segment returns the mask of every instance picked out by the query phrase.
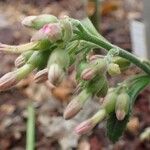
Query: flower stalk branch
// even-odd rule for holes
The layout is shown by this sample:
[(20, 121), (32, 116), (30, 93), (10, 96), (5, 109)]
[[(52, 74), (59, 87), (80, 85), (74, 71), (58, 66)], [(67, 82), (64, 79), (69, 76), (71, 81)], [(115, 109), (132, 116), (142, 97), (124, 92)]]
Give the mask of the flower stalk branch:
[(127, 59), (140, 68), (146, 73), (150, 75), (150, 66), (145, 63), (139, 59), (139, 58), (123, 49), (112, 44), (104, 40), (100, 37), (90, 34), (82, 25), (81, 23), (78, 23), (77, 28), (80, 30), (76, 31), (76, 33), (79, 37), (80, 38), (83, 40), (93, 43), (97, 45), (101, 48), (106, 49), (104, 50), (110, 51), (112, 49), (116, 49), (118, 54), (118, 56), (122, 57)]

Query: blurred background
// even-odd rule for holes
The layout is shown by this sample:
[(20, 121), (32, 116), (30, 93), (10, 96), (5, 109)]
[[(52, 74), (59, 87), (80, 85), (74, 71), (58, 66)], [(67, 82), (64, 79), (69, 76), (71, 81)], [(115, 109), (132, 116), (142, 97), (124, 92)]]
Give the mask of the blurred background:
[[(0, 92), (0, 150), (25, 150), (26, 136), (27, 105), (29, 100), (30, 99), (34, 100), (36, 111), (36, 149), (39, 150), (114, 150), (146, 150), (150, 149), (150, 142), (140, 140), (140, 136), (146, 127), (150, 126), (150, 120), (149, 116), (150, 112), (150, 89), (148, 88), (143, 91), (138, 97), (134, 109), (133, 115), (122, 138), (115, 144), (111, 143), (106, 136), (105, 129), (105, 122), (102, 123), (95, 127), (93, 131), (87, 135), (81, 136), (76, 135), (73, 131), (73, 128), (80, 122), (92, 115), (98, 107), (98, 101), (92, 101), (85, 105), (84, 110), (79, 113), (74, 119), (67, 121), (64, 120), (62, 116), (64, 108), (68, 102), (74, 87), (71, 74), (66, 82), (65, 81), (57, 88), (51, 92), (47, 86), (43, 84), (36, 84), (32, 82), (33, 77), (32, 75), (24, 80), (12, 89), (5, 92)], [(146, 40), (147, 35), (143, 34), (143, 27), (148, 21), (147, 17), (149, 0), (102, 0), (98, 2), (97, 0), (18, 0), (0, 0), (0, 42), (8, 44), (19, 44), (28, 42), (32, 34), (32, 31), (22, 26), (20, 22), (25, 16), (32, 15), (37, 15), (47, 13), (59, 16), (64, 15), (68, 15), (74, 18), (82, 19), (89, 16), (93, 22), (95, 26), (103, 36), (111, 42), (129, 51), (141, 55), (145, 54), (148, 58), (148, 53), (147, 49), (141, 50), (143, 42), (148, 47), (143, 39)], [(8, 54), (1, 52), (0, 55), (0, 77), (14, 68), (14, 61), (17, 55)], [(125, 72), (123, 72), (123, 76), (111, 79), (110, 82), (113, 83), (120, 81), (128, 76), (140, 72), (134, 65), (132, 68)], [(147, 4), (147, 11), (144, 7), (144, 3)], [(137, 51), (137, 47), (142, 51)], [(137, 46), (141, 40), (140, 46)]]

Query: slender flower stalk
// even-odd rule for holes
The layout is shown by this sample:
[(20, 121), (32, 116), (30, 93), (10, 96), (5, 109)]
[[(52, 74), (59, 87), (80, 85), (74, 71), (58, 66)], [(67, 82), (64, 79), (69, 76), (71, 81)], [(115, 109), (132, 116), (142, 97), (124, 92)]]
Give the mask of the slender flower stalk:
[(34, 49), (34, 47), (36, 47), (38, 43), (36, 42), (31, 42), (29, 43), (16, 46), (15, 45), (13, 46), (0, 43), (0, 51), (4, 51), (14, 53), (20, 53), (30, 50)]
[(49, 45), (50, 48), (51, 44), (48, 40), (43, 40), (41, 41), (36, 41), (25, 44), (20, 45), (16, 46), (17, 45), (11, 46), (13, 45), (8, 45), (0, 43), (0, 51), (8, 52), (13, 53), (21, 53), (31, 50), (46, 50)]

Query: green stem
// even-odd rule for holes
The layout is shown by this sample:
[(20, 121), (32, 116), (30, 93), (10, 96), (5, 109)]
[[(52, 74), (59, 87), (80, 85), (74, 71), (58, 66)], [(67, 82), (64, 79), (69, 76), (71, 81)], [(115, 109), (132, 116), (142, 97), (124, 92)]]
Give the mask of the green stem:
[(91, 21), (92, 19), (94, 26), (95, 24), (95, 28), (98, 30), (96, 31), (100, 31), (99, 26), (100, 26), (99, 22), (100, 24), (100, 13), (99, 9), (100, 5), (100, 0), (94, 0), (95, 6), (95, 11), (92, 17), (91, 16)]
[(26, 141), (26, 150), (34, 150), (35, 148), (35, 112), (34, 107), (32, 102), (31, 101), (28, 105), (28, 109), (27, 107), (28, 113), (28, 117), (27, 126)]
[(91, 42), (99, 46), (99, 47), (104, 49), (108, 51), (112, 49), (117, 49), (118, 53), (118, 56), (122, 57), (127, 59), (140, 68), (145, 72), (150, 75), (150, 66), (149, 66), (139, 59), (134, 55), (121, 48), (118, 47), (106, 41), (105, 41), (99, 37), (98, 36), (94, 36), (88, 32), (86, 30), (81, 24), (78, 24), (78, 29), (83, 31), (81, 32), (77, 31), (76, 33), (78, 34), (81, 39)]

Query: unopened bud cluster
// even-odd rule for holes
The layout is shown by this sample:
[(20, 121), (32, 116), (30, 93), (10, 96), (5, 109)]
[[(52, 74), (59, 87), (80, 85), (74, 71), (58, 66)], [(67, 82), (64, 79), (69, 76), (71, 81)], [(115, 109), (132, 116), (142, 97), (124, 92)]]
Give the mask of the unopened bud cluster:
[(128, 112), (129, 108), (129, 104), (130, 98), (128, 94), (125, 90), (110, 89), (108, 84), (107, 75), (114, 76), (120, 74), (123, 69), (127, 68), (130, 64), (127, 60), (120, 57), (113, 57), (109, 60), (107, 56), (95, 55), (90, 56), (90, 53), (95, 45), (93, 46), (90, 42), (86, 42), (76, 36), (77, 28), (70, 17), (64, 17), (60, 19), (52, 15), (45, 14), (43, 15), (26, 17), (22, 22), (23, 25), (30, 28), (35, 29), (35, 33), (32, 37), (30, 43), (14, 46), (4, 44), (0, 44), (0, 51), (5, 51), (10, 52), (21, 53), (19, 57), (15, 61), (16, 69), (0, 78), (0, 91), (6, 90), (14, 86), (21, 80), (27, 77), (33, 70), (37, 71), (34, 76), (34, 81), (37, 83), (41, 83), (47, 81), (54, 88), (60, 85), (65, 78), (68, 74), (68, 69), (70, 66), (74, 66), (76, 73), (76, 81), (78, 85), (78, 89), (76, 93), (72, 97), (72, 101), (69, 103), (64, 112), (64, 119), (70, 119), (75, 116), (83, 107), (87, 100), (89, 100), (96, 96), (104, 99), (104, 101), (98, 112), (92, 117), (86, 121), (82, 123), (75, 129), (77, 133), (82, 134), (88, 132), (109, 115), (110, 113), (115, 112), (118, 120), (123, 120)]

